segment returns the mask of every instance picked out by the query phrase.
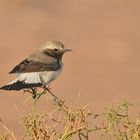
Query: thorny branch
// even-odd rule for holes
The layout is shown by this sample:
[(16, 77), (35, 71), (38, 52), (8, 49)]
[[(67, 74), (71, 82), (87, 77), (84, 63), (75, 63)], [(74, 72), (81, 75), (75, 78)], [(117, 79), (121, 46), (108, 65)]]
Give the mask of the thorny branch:
[[(53, 110), (52, 112), (47, 114), (47, 115), (52, 123), (51, 127), (46, 124), (47, 133), (48, 132), (50, 132), (50, 129), (53, 129), (53, 132), (58, 132), (57, 127), (63, 127), (63, 133), (60, 133), (59, 139), (62, 140), (66, 140), (73, 136), (73, 135), (77, 135), (79, 138), (79, 140), (89, 140), (89, 133), (92, 132), (87, 130), (89, 129), (87, 123), (88, 125), (87, 119), (88, 121), (88, 116), (90, 116), (93, 114), (90, 112), (86, 112), (84, 106), (82, 109), (78, 109), (66, 106), (65, 103), (65, 101), (63, 101), (53, 94), (50, 90), (50, 89), (45, 88), (41, 89), (44, 90), (39, 93), (36, 88), (32, 88), (25, 91), (26, 92), (30, 93), (35, 101), (36, 103), (40, 97), (45, 94), (48, 93), (52, 96), (54, 100), (53, 100), (56, 107), (54, 112)], [(53, 114), (57, 114), (58, 117), (58, 115), (61, 116), (56, 118), (54, 117), (55, 115)], [(29, 129), (29, 126), (32, 124), (28, 125), (27, 124), (26, 128)], [(31, 119), (31, 115), (30, 115), (29, 119)], [(37, 115), (36, 117), (39, 115), (35, 114)], [(26, 122), (31, 122), (29, 121), (28, 121)], [(57, 135), (53, 136), (56, 137), (56, 136)], [(36, 124), (35, 126), (37, 126)], [(49, 138), (48, 140), (50, 140)], [(50, 136), (51, 138), (51, 135)]]

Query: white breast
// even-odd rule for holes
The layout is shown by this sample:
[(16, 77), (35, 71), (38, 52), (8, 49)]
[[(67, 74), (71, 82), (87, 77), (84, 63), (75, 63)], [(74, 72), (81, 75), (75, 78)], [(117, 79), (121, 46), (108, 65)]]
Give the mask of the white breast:
[(40, 72), (40, 77), (42, 84), (46, 85), (47, 84), (48, 84), (54, 80), (61, 74), (63, 67), (63, 65), (61, 61), (61, 66), (58, 70), (54, 71), (50, 71)]

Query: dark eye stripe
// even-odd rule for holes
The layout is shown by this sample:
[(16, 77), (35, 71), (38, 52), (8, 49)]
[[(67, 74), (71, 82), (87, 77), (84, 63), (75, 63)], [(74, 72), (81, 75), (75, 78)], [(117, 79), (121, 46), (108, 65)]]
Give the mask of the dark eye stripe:
[(54, 51), (58, 51), (57, 47), (56, 49), (55, 47)]

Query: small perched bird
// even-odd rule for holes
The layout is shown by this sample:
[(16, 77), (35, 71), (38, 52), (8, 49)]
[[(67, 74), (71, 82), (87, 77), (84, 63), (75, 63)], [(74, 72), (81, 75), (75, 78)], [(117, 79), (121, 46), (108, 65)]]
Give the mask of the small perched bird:
[(47, 42), (37, 51), (32, 54), (26, 59), (16, 66), (14, 68), (10, 73), (11, 74), (17, 74), (17, 78), (13, 81), (6, 85), (0, 88), (0, 89), (5, 90), (19, 90), (28, 88), (41, 87), (46, 87), (54, 80), (59, 76), (63, 68), (62, 57), (64, 53), (69, 52), (72, 50), (70, 49), (65, 48), (63, 44), (61, 42), (57, 41), (50, 41), (48, 42)]

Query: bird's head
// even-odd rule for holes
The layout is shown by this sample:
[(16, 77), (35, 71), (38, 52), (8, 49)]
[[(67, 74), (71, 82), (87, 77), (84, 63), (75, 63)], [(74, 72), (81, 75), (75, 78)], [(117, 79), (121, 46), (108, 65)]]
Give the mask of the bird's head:
[(53, 57), (61, 59), (64, 53), (72, 51), (73, 50), (65, 48), (63, 44), (61, 42), (57, 41), (49, 41), (45, 43), (40, 49), (40, 51), (47, 55), (49, 55)]

